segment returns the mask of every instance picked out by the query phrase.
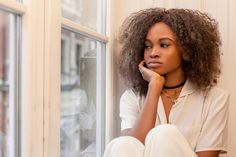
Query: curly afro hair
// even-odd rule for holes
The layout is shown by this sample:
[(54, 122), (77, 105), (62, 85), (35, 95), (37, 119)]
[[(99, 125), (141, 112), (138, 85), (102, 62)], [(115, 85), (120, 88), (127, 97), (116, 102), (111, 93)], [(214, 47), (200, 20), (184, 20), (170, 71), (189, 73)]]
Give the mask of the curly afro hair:
[(148, 86), (148, 82), (144, 81), (139, 71), (138, 64), (144, 59), (144, 46), (146, 36), (151, 26), (158, 22), (162, 22), (169, 26), (175, 34), (182, 53), (183, 66), (183, 70), (186, 76), (197, 88), (197, 89), (204, 90), (208, 89), (215, 85), (221, 72), (220, 57), (220, 50), (221, 42), (218, 29), (218, 23), (208, 15), (197, 10), (183, 9), (174, 9), (154, 8), (150, 8), (133, 13), (125, 19), (120, 29), (120, 33), (118, 39), (121, 49), (119, 59), (119, 67), (120, 73), (124, 79), (129, 88), (133, 88), (135, 92), (146, 95)]

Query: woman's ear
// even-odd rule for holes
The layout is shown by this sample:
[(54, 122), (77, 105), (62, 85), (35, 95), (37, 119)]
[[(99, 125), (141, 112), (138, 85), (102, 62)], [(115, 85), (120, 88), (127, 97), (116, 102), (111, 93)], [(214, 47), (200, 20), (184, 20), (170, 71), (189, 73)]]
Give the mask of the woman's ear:
[(190, 60), (190, 56), (186, 53), (182, 53), (182, 57), (184, 61), (189, 61)]
[(190, 57), (188, 53), (181, 48), (180, 51), (181, 51), (182, 59), (185, 61), (189, 61), (190, 59)]
[(182, 55), (182, 59), (185, 61), (189, 61), (190, 59), (190, 57), (188, 53), (184, 51), (182, 47), (180, 46), (179, 45), (179, 49), (181, 53), (180, 54)]

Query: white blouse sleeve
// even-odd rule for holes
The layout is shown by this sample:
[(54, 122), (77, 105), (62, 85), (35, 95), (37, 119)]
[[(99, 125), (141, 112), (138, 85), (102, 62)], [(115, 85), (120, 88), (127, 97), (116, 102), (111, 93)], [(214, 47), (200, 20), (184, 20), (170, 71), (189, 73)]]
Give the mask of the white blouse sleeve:
[(139, 101), (138, 96), (136, 96), (134, 92), (130, 89), (131, 90), (126, 90), (122, 95), (120, 101), (120, 110), (121, 126), (121, 130), (127, 129), (128, 128), (132, 128), (137, 120), (139, 115)]
[(196, 148), (196, 152), (203, 151), (217, 150), (223, 153), (227, 152), (227, 129), (228, 109), (228, 97), (229, 97), (228, 93), (218, 88), (214, 88), (214, 90), (210, 91), (210, 92), (206, 99), (205, 105), (209, 105), (208, 110), (206, 113), (206, 117), (205, 117), (203, 125)]

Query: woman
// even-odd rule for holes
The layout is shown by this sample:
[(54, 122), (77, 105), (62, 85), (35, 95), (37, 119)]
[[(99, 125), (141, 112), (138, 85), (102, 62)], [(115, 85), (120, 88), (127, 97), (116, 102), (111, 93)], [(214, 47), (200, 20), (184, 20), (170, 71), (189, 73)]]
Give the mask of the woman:
[(169, 9), (151, 8), (131, 14), (123, 23), (119, 39), (121, 46), (120, 72), (130, 89), (125, 91), (122, 96), (120, 103), (121, 131), (122, 136), (110, 142), (105, 151), (104, 157), (155, 157), (218, 157), (220, 153), (226, 153), (227, 116), (228, 117), (227, 107), (228, 94), (223, 90), (215, 86), (220, 73), (220, 53), (219, 48), (221, 44), (218, 29), (217, 22), (206, 14), (196, 11), (185, 9)]

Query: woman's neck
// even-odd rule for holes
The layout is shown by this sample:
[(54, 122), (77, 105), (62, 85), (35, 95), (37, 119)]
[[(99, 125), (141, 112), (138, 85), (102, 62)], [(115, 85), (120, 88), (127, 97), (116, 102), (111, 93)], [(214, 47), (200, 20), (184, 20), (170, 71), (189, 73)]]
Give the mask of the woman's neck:
[(186, 77), (183, 72), (179, 73), (175, 74), (177, 75), (171, 75), (173, 76), (167, 75), (165, 77), (165, 82), (164, 87), (171, 87), (169, 88), (174, 87), (182, 86), (185, 82), (186, 80)]

